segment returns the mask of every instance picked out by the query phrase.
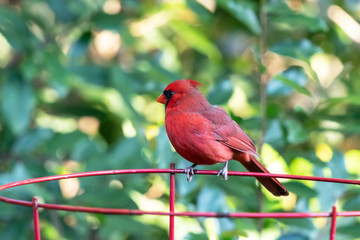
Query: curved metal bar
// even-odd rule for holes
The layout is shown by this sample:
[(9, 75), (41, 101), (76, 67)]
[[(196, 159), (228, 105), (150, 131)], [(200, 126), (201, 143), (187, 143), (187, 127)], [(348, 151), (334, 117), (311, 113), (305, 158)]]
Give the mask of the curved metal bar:
[[(333, 217), (333, 212), (319, 212), (315, 213), (311, 212), (290, 212), (258, 213), (254, 212), (232, 213), (206, 212), (172, 212), (152, 211), (148, 211), (128, 209), (104, 208), (91, 207), (75, 206), (64, 205), (58, 204), (54, 204), (38, 203), (38, 207), (41, 208), (51, 210), (58, 210), (78, 212), (98, 213), (102, 214), (119, 215), (148, 215), (171, 216), (194, 217), (204, 217), (227, 218), (308, 218), (329, 217)], [(20, 205), (29, 207), (33, 207), (33, 202), (27, 201), (23, 201), (2, 197), (0, 197), (0, 201), (6, 202), (7, 203)], [(346, 211), (344, 212), (337, 212), (336, 215), (338, 217), (349, 217), (360, 216), (360, 211)]]
[[(209, 217), (246, 218), (297, 218), (330, 217), (334, 214), (332, 212), (306, 213), (227, 213), (205, 212), (176, 212), (172, 211), (168, 212), (154, 211), (147, 211), (128, 209), (119, 209), (103, 208), (76, 206), (72, 206), (57, 204), (38, 203), (38, 207), (51, 210), (58, 210), (107, 214), (130, 215), (156, 215), (173, 216), (196, 217)], [(60, 175), (51, 176), (29, 179), (10, 183), (0, 186), (0, 191), (7, 189), (24, 185), (71, 178), (75, 178), (110, 175), (133, 174), (156, 173), (168, 173), (172, 174), (179, 173), (184, 173), (184, 169), (125, 169), (123, 170), (113, 170), (86, 172)], [(360, 180), (353, 180), (333, 178), (279, 174), (245, 172), (238, 172), (230, 171), (227, 175), (232, 176), (254, 177), (259, 176), (304, 180), (318, 181), (360, 185)], [(0, 201), (11, 204), (33, 207), (33, 202), (8, 198), (0, 196)], [(337, 212), (337, 216), (346, 217), (360, 216), (360, 211), (350, 211), (346, 212)], [(199, 170), (195, 170), (195, 174), (216, 175), (218, 171)]]
[[(77, 178), (95, 176), (113, 175), (130, 174), (156, 173), (184, 173), (184, 169), (124, 169), (122, 170), (108, 170), (88, 172), (77, 173), (60, 175), (51, 176), (36, 178), (13, 182), (6, 184), (0, 186), (0, 191), (10, 188), (25, 185), (36, 183), (65, 179), (72, 178)], [(261, 173), (249, 172), (243, 172), (229, 171), (227, 176), (258, 177), (256, 176), (269, 177), (291, 179), (306, 180), (315, 181), (330, 182), (346, 184), (351, 184), (360, 185), (360, 180), (342, 179), (336, 178), (332, 178), (309, 176), (294, 175), (282, 174)], [(219, 172), (215, 171), (205, 170), (195, 170), (194, 173), (196, 174), (211, 175), (215, 175)]]

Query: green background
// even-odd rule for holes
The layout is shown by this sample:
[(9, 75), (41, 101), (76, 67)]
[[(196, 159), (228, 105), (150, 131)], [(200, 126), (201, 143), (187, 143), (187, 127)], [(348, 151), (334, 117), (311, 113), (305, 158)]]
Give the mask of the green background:
[[(271, 172), (352, 179), (359, 179), (360, 171), (360, 67), (360, 5), (357, 1), (245, 0), (190, 0), (146, 1), (84, 0), (68, 1), (46, 0), (3, 0), (0, 9), (0, 184), (31, 178), (87, 171), (140, 168), (168, 168), (172, 161), (180, 169), (191, 165), (172, 150), (164, 128), (164, 106), (154, 101), (168, 83), (181, 78), (190, 78), (202, 83), (200, 89), (212, 104), (221, 105), (255, 142), (264, 163)], [(182, 173), (176, 176), (176, 211), (247, 212), (329, 212), (334, 204), (341, 211), (360, 210), (360, 189), (356, 186), (320, 182), (281, 180), (292, 194), (287, 198), (276, 198), (264, 190), (261, 194), (255, 180), (249, 177), (231, 177), (225, 182), (220, 177), (196, 175), (189, 184)], [(99, 207), (168, 211), (169, 183), (167, 174), (107, 176), (49, 182), (2, 191), (0, 195), (29, 201), (36, 194), (40, 202)], [(168, 217), (156, 216), (115, 216), (57, 211), (41, 210), (40, 215), (42, 239), (168, 239)], [(330, 219), (234, 219), (176, 218), (176, 239), (329, 239)], [(0, 203), (0, 239), (33, 239), (32, 209)], [(338, 218), (337, 239), (360, 239), (359, 217)], [(236, 162), (231, 162), (229, 168), (233, 171), (245, 170)], [(217, 171), (223, 166), (215, 165), (197, 168)]]

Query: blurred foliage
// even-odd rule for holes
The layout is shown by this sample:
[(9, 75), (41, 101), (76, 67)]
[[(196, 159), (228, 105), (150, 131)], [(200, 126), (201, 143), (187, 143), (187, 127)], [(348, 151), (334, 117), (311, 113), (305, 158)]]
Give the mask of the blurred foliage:
[[(181, 78), (192, 78), (202, 83), (201, 89), (213, 104), (222, 105), (257, 143), (265, 141), (260, 155), (271, 172), (357, 179), (360, 174), (360, 80), (360, 38), (360, 5), (358, 1), (244, 0), (173, 0), (164, 1), (106, 0), (88, 1), (26, 0), (3, 0), (0, 9), (0, 160), (0, 184), (29, 178), (85, 171), (137, 168), (167, 168), (171, 162), (176, 162), (179, 169), (191, 164), (175, 154), (169, 143), (163, 126), (164, 108), (154, 101), (168, 83)], [(283, 181), (292, 194), (286, 198), (276, 198), (264, 191), (264, 201), (259, 200), (255, 179), (230, 177), (226, 182), (214, 176), (195, 176), (190, 184), (181, 173), (177, 178), (177, 211), (255, 212), (262, 208), (265, 212), (280, 211), (304, 212), (329, 211), (335, 203), (339, 210), (360, 210), (360, 191), (357, 187), (330, 183), (298, 181)], [(45, 183), (3, 191), (1, 195), (26, 200), (37, 194), (42, 202), (90, 206), (167, 211), (169, 195), (167, 175), (146, 175), (108, 176)], [(44, 210), (40, 212), (42, 238), (50, 239), (167, 239), (168, 218), (159, 216), (114, 216)], [(327, 219), (265, 219), (259, 233), (259, 221), (252, 219), (216, 219), (176, 218), (176, 239), (237, 239), (241, 236), (253, 239), (328, 239), (330, 224)], [(32, 239), (32, 209), (0, 203), (0, 239)], [(338, 239), (359, 239), (359, 218), (338, 218)], [(266, 86), (266, 106), (260, 102), (260, 72)], [(262, 132), (259, 124), (265, 120), (261, 113), (261, 107), (266, 107), (266, 130)], [(231, 162), (230, 169), (236, 171), (244, 170), (239, 164)], [(200, 169), (218, 169), (223, 166), (200, 167)]]

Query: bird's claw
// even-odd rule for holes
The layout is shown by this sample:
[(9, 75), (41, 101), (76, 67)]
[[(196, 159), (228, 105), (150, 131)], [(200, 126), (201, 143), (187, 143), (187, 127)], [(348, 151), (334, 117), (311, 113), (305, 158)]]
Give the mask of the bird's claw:
[(188, 182), (191, 182), (192, 178), (192, 177), (194, 174), (194, 169), (190, 166), (191, 167), (187, 167), (184, 169), (186, 176), (186, 178)]
[(190, 166), (185, 168), (184, 171), (186, 175), (186, 178), (188, 182), (191, 182), (192, 178), (192, 177), (194, 174), (194, 167), (197, 165), (195, 164), (194, 164)]
[(219, 171), (217, 175), (218, 176), (222, 175), (223, 179), (226, 180), (228, 179), (228, 171), (223, 169)]
[(226, 162), (223, 168), (218, 172), (217, 176), (223, 175), (222, 176), (225, 181), (226, 180), (228, 179), (228, 170), (227, 168), (228, 162)]

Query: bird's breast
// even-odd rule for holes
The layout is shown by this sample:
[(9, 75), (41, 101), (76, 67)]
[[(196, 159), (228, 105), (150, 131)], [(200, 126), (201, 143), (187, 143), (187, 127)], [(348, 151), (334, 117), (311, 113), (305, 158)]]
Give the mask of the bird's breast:
[(208, 120), (197, 113), (183, 113), (181, 114), (167, 115), (165, 119), (165, 126), (170, 141), (177, 152), (184, 158), (193, 163), (204, 165), (208, 165), (227, 161), (233, 158), (233, 151), (228, 147), (218, 141), (212, 125)]

